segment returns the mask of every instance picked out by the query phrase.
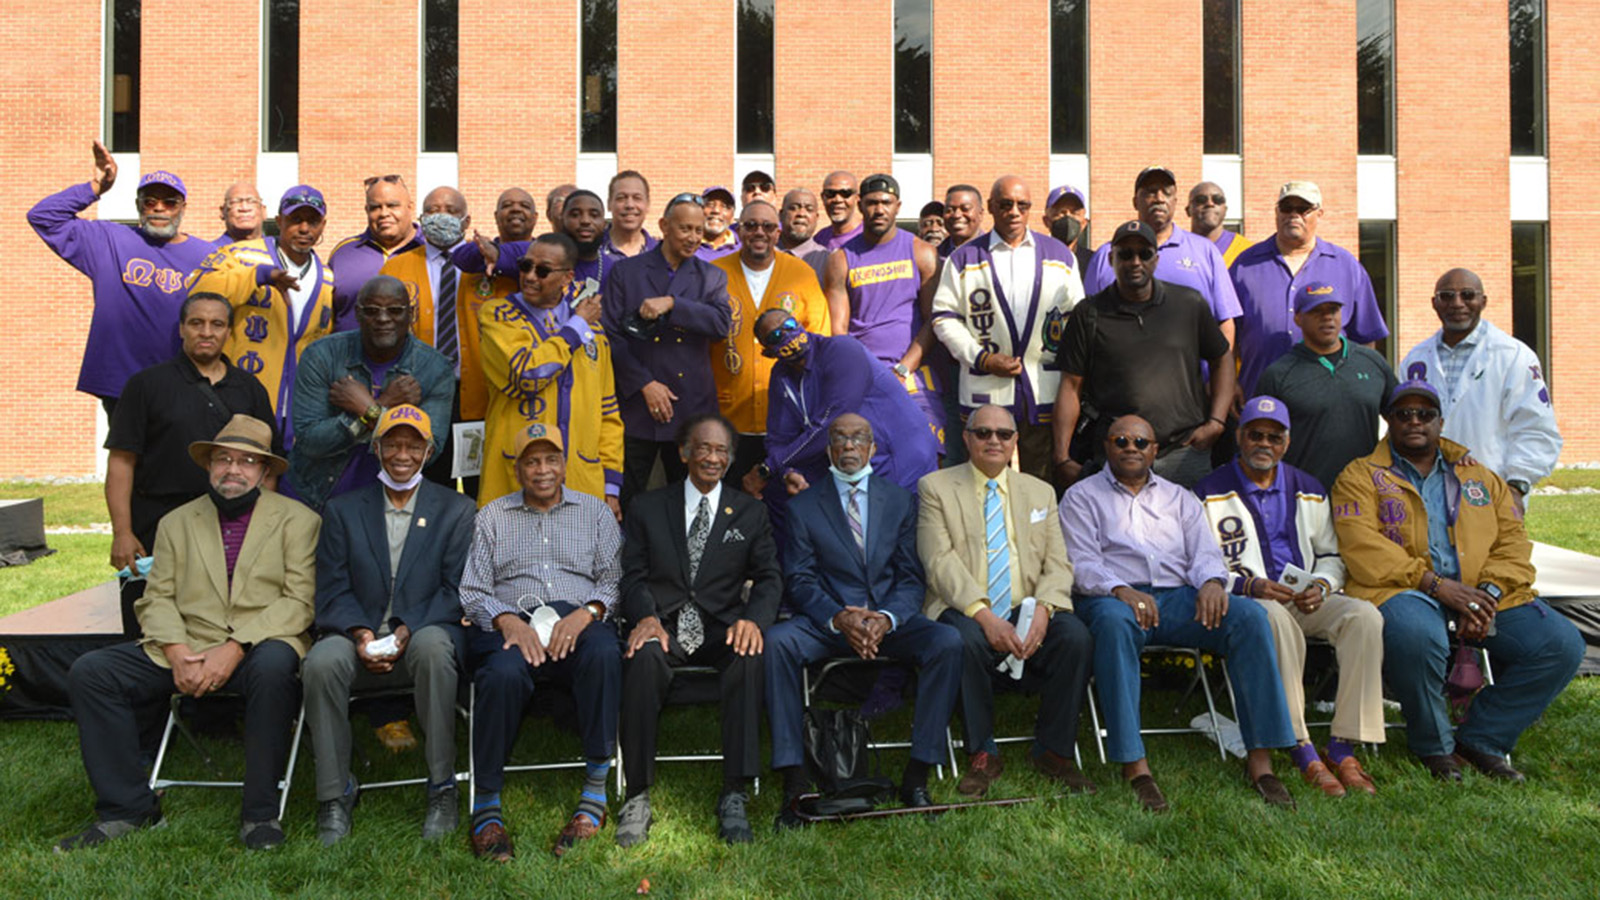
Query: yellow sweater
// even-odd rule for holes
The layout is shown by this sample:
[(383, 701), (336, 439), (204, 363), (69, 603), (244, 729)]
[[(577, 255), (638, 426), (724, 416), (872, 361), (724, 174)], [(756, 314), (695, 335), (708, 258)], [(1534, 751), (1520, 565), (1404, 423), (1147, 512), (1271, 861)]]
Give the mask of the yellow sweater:
[[(484, 418), (487, 407), (487, 389), (483, 380), (480, 352), (479, 311), (486, 302), (503, 298), (518, 289), (514, 279), (486, 274), (471, 274), (458, 271), (456, 306), (460, 373), (461, 419), (465, 422)], [(380, 274), (393, 276), (405, 283), (416, 307), (412, 328), (414, 336), (431, 346), (435, 346), (435, 299), (427, 265), (426, 246), (419, 246), (389, 258), (380, 269)]]
[(811, 266), (798, 258), (782, 252), (776, 254), (764, 298), (758, 309), (744, 275), (739, 253), (729, 254), (711, 262), (726, 273), (732, 313), (728, 337), (711, 345), (709, 353), (721, 412), (743, 434), (766, 434), (768, 386), (774, 360), (762, 355), (754, 334), (754, 322), (767, 310), (781, 308), (791, 313), (804, 330), (825, 335), (830, 333), (829, 306)]

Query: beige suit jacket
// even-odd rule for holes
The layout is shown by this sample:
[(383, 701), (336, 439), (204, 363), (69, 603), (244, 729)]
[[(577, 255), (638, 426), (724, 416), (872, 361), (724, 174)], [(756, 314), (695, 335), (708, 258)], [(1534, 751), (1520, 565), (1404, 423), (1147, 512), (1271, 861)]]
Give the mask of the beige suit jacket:
[(309, 646), (308, 630), (313, 621), (315, 588), (315, 552), (321, 525), (320, 517), (302, 504), (272, 492), (263, 492), (255, 505), (236, 563), (230, 589), (218, 515), (209, 496), (202, 496), (173, 510), (159, 522), (146, 594), (134, 607), (144, 633), (141, 643), (154, 663), (168, 668), (163, 645), (185, 643), (196, 652), (202, 652), (232, 639), (247, 646), (271, 639), (285, 640), (303, 657)]
[[(918, 551), (926, 573), (927, 595), (924, 611), (929, 618), (936, 618), (947, 608), (971, 616), (987, 606), (987, 548), (983, 511), (978, 488), (982, 474), (970, 463), (931, 472), (919, 481)], [(1073, 575), (1056, 511), (1054, 488), (1041, 480), (1014, 470), (1007, 473), (1010, 514), (1017, 551), (1012, 598), (1015, 603), (1030, 595), (1053, 610), (1070, 611)]]

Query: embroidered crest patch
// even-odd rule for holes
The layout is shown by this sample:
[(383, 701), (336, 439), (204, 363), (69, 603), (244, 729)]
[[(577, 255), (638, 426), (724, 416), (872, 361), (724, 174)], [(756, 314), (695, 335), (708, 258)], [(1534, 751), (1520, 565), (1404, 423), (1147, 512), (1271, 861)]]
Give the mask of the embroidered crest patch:
[(1490, 505), (1490, 496), (1486, 486), (1482, 481), (1474, 479), (1466, 481), (1462, 484), (1462, 496), (1469, 505), (1480, 507)]

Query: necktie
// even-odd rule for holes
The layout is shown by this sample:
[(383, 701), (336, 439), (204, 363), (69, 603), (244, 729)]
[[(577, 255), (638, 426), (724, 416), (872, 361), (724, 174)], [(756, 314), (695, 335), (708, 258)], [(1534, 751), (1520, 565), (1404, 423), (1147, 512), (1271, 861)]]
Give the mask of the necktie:
[(446, 259), (441, 268), (438, 289), (435, 299), (435, 348), (455, 365), (459, 374), (459, 360), (456, 307), (457, 273), (450, 260)]
[(864, 527), (859, 502), (860, 488), (851, 487), (848, 494), (847, 515), (853, 538), (858, 550), (865, 558)]
[[(701, 496), (695, 517), (691, 525), (688, 539), (689, 575), (691, 586), (696, 577), (709, 532), (711, 522), (709, 501), (707, 497)], [(704, 625), (696, 605), (691, 600), (680, 609), (678, 617), (678, 639), (687, 654), (693, 654), (704, 642)]]
[(1003, 619), (1007, 618), (1011, 609), (1011, 588), (1010, 555), (1004, 512), (997, 482), (991, 479), (987, 483), (985, 502), (985, 520), (987, 541), (988, 591), (992, 612)]

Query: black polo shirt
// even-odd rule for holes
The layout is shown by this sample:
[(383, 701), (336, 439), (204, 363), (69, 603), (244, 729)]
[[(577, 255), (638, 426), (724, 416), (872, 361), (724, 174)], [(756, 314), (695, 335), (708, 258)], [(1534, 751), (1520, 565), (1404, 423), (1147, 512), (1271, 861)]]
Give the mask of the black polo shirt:
[(1283, 460), (1317, 478), (1327, 489), (1352, 460), (1372, 453), (1378, 442), (1379, 418), (1384, 400), (1397, 384), (1396, 376), (1384, 357), (1372, 349), (1343, 339), (1342, 351), (1321, 356), (1301, 341), (1267, 367), (1257, 382), (1257, 394), (1273, 396), (1288, 406), (1291, 425), (1290, 443)]
[(282, 456), (282, 439), (275, 426), (275, 417), (266, 390), (255, 377), (226, 361), (225, 375), (210, 388), (227, 409), (222, 409), (200, 388), (203, 377), (186, 355), (181, 354), (130, 376), (109, 423), (105, 448), (136, 453), (133, 490), (134, 498), (169, 498), (181, 503), (207, 492), (208, 474), (191, 460), (188, 451), (191, 442), (212, 439), (235, 413), (253, 416), (273, 426), (273, 452)]
[(1230, 347), (1205, 300), (1196, 290), (1156, 279), (1150, 300), (1143, 302), (1124, 302), (1115, 283), (1078, 304), (1064, 329), (1057, 360), (1060, 371), (1083, 378), (1080, 401), (1092, 407), (1097, 417), (1093, 441), (1097, 458), (1110, 421), (1121, 415), (1137, 414), (1149, 422), (1163, 451), (1175, 448), (1209, 417), (1207, 387), (1201, 377), (1201, 360), (1218, 360)]

